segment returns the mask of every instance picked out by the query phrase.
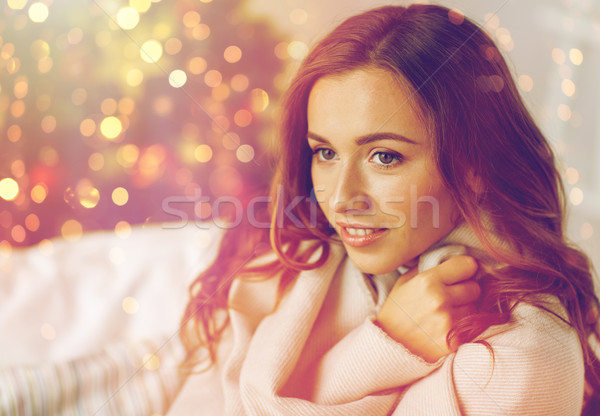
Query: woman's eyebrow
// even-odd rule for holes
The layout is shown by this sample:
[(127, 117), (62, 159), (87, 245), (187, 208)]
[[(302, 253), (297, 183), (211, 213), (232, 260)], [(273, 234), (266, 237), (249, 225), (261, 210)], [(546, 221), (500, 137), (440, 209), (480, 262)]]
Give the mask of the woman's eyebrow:
[[(381, 140), (392, 140), (405, 142), (411, 144), (418, 145), (418, 143), (413, 140), (401, 135), (394, 133), (386, 132), (381, 133), (377, 133), (365, 135), (357, 138), (354, 142), (358, 145), (361, 145)], [(307, 132), (307, 138), (313, 140), (323, 143), (329, 144), (330, 142), (324, 138), (312, 132)]]

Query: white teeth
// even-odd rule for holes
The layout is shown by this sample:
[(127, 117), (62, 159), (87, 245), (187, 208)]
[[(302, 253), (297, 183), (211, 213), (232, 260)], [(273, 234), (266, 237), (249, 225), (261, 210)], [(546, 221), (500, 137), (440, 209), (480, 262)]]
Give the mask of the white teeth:
[(369, 235), (377, 231), (377, 229), (371, 229), (357, 228), (359, 229), (353, 228), (346, 228), (348, 234), (355, 236), (362, 236)]

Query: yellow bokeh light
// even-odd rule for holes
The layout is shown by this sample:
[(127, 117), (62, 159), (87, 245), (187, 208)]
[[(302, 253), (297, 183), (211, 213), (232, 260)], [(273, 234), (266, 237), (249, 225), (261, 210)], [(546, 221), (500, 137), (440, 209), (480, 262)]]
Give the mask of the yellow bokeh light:
[(137, 162), (139, 155), (139, 149), (136, 145), (130, 144), (122, 146), (118, 149), (116, 158), (119, 165), (125, 168), (129, 168), (133, 166)]
[(153, 29), (153, 35), (157, 38), (163, 40), (167, 38), (171, 35), (172, 31), (172, 29), (171, 25), (165, 22), (161, 22), (157, 24), (156, 24)]
[(188, 64), (188, 68), (191, 73), (196, 75), (201, 73), (205, 71), (207, 67), (207, 63), (205, 59), (201, 57), (195, 57), (190, 60)]
[(230, 93), (230, 89), (227, 85), (222, 83), (218, 86), (212, 89), (211, 94), (212, 97), (217, 101), (223, 101), (225, 100), (229, 97)]
[(581, 65), (583, 61), (583, 54), (581, 50), (575, 48), (571, 48), (569, 52), (569, 58), (572, 63), (577, 66)]
[(152, 1), (150, 0), (129, 0), (129, 5), (136, 10), (141, 13), (148, 11), (151, 5)]
[(68, 241), (76, 241), (80, 239), (83, 233), (83, 229), (81, 224), (77, 220), (72, 219), (65, 221), (61, 227), (61, 234), (64, 239)]
[(140, 17), (138, 11), (131, 7), (125, 7), (120, 9), (117, 15), (117, 22), (121, 28), (126, 30), (130, 30), (136, 27), (139, 22)]
[(128, 85), (132, 87), (136, 87), (140, 85), (144, 79), (144, 75), (142, 71), (136, 68), (132, 68), (134, 69), (129, 70), (126, 75), (126, 81)]
[(581, 204), (583, 201), (583, 191), (579, 188), (575, 187), (570, 191), (569, 195), (569, 199), (572, 204), (576, 206)]
[(234, 63), (239, 61), (242, 57), (242, 51), (238, 46), (232, 45), (226, 48), (224, 52), (224, 59), (229, 63)]
[(555, 63), (560, 65), (564, 63), (565, 61), (565, 53), (562, 49), (558, 48), (553, 48), (551, 54), (552, 52), (552, 58)]
[(243, 109), (237, 111), (234, 116), (234, 123), (240, 127), (245, 127), (251, 124), (253, 118), (251, 113), (247, 110)]
[(146, 369), (152, 371), (157, 370), (160, 366), (160, 361), (158, 357), (156, 355), (152, 354), (146, 354), (143, 358), (143, 364)]
[(195, 11), (192, 10), (185, 13), (182, 20), (185, 27), (192, 28), (199, 24), (201, 20), (201, 17), (199, 13)]
[(46, 199), (48, 192), (47, 186), (43, 183), (39, 183), (32, 188), (30, 194), (32, 201), (39, 204), (43, 202)]
[(20, 100), (17, 100), (12, 103), (10, 107), (10, 111), (11, 115), (15, 118), (19, 118), (24, 114), (26, 107), (24, 102)]
[(88, 137), (92, 135), (96, 130), (96, 124), (93, 120), (88, 118), (89, 119), (84, 119), (80, 124), (80, 132), (83, 136)]
[(30, 52), (33, 58), (39, 61), (40, 60), (48, 57), (50, 53), (50, 48), (49, 44), (45, 41), (41, 39), (36, 39), (38, 40), (33, 41), (30, 48)]
[(15, 96), (17, 99), (21, 99), (25, 97), (27, 95), (29, 86), (28, 82), (26, 77), (18, 77), (16, 81), (15, 82), (13, 91)]
[(118, 110), (121, 114), (128, 115), (132, 114), (135, 108), (135, 101), (130, 97), (125, 97), (121, 99), (120, 99), (118, 103)]
[(177, 38), (169, 38), (165, 43), (165, 51), (167, 54), (174, 55), (180, 52), (182, 48), (183, 45), (181, 41)]
[(558, 106), (557, 112), (559, 119), (566, 122), (567, 121), (571, 118), (572, 114), (572, 112), (569, 106), (564, 104), (562, 104)]
[(51, 69), (53, 65), (53, 60), (49, 57), (45, 57), (47, 58), (42, 58), (38, 63), (38, 71), (41, 73), (47, 73)]
[(27, 3), (28, 0), (7, 0), (7, 3), (8, 7), (14, 10), (20, 10), (24, 8)]
[(125, 188), (121, 187), (116, 187), (113, 191), (111, 196), (112, 198), (113, 203), (118, 206), (122, 206), (128, 203), (129, 196), (128, 192)]
[(253, 112), (261, 112), (265, 111), (269, 104), (269, 96), (265, 90), (258, 88), (256, 88), (251, 91), (251, 104)]
[(41, 129), (46, 133), (52, 133), (56, 128), (57, 124), (56, 119), (55, 117), (51, 115), (47, 115), (42, 118), (41, 123)]
[(255, 153), (254, 149), (251, 145), (244, 144), (239, 147), (236, 151), (236, 156), (238, 160), (244, 163), (247, 163), (254, 159)]
[(11, 171), (14, 176), (18, 178), (22, 177), (25, 173), (26, 166), (25, 165), (24, 161), (19, 159), (17, 159), (12, 162), (11, 167)]
[(192, 29), (192, 36), (197, 40), (203, 40), (209, 37), (211, 32), (209, 26), (205, 24), (199, 24)]
[(14, 241), (18, 243), (22, 243), (25, 240), (26, 236), (26, 232), (24, 228), (20, 225), (15, 225), (11, 230), (11, 236)]
[(122, 126), (121, 121), (117, 118), (113, 116), (105, 117), (100, 124), (100, 130), (103, 136), (110, 140), (114, 139), (120, 135), (122, 131)]
[(221, 84), (222, 80), (222, 75), (219, 71), (215, 70), (209, 70), (205, 75), (204, 80), (207, 86), (212, 87), (216, 87)]
[(37, 23), (41, 23), (45, 21), (48, 17), (49, 12), (48, 8), (45, 3), (37, 2), (31, 5), (28, 10), (28, 14), (31, 21)]
[(179, 88), (183, 86), (187, 81), (187, 76), (185, 72), (182, 70), (179, 69), (172, 71), (169, 76), (169, 83), (172, 87), (177, 88)]
[(579, 174), (577, 170), (577, 169), (570, 167), (566, 169), (565, 174), (565, 178), (567, 182), (568, 183), (572, 185), (573, 185), (578, 182), (579, 178)]
[(295, 9), (291, 11), (290, 16), (290, 20), (293, 24), (300, 25), (304, 24), (307, 22), (308, 18), (308, 13), (303, 9)]
[(119, 221), (115, 226), (114, 231), (117, 236), (118, 237), (122, 239), (126, 239), (131, 235), (132, 229), (130, 224), (126, 221)]
[(576, 90), (576, 87), (574, 83), (569, 79), (563, 79), (561, 86), (562, 91), (565, 95), (570, 97), (574, 95)]
[(31, 213), (26, 216), (25, 221), (25, 225), (28, 230), (32, 232), (34, 232), (38, 230), (40, 225), (40, 221), (38, 216), (33, 213)]
[(205, 163), (207, 162), (212, 158), (213, 154), (211, 147), (205, 144), (200, 144), (202, 145), (197, 146), (194, 152), (194, 156), (197, 161), (201, 163)]
[(280, 42), (275, 46), (274, 51), (276, 57), (282, 60), (289, 58), (288, 49), (288, 43), (286, 42)]
[(526, 75), (520, 75), (518, 81), (519, 86), (523, 91), (527, 92), (531, 91), (533, 88), (533, 80), (530, 76)]
[(10, 178), (5, 178), (0, 181), (0, 197), (7, 201), (12, 201), (17, 198), (19, 192), (19, 188), (18, 183), (14, 179)]
[(13, 143), (18, 141), (21, 137), (22, 133), (21, 127), (19, 125), (15, 124), (13, 125), (12, 125), (8, 128), (6, 133), (9, 140), (9, 141), (13, 142)]
[(137, 300), (135, 298), (131, 297), (127, 297), (123, 299), (122, 303), (122, 307), (124, 311), (128, 314), (136, 314), (139, 309), (139, 304)]
[(289, 56), (297, 60), (302, 60), (307, 54), (309, 50), (307, 44), (301, 41), (293, 41), (288, 44), (288, 52)]
[(222, 138), (222, 144), (225, 149), (230, 150), (236, 150), (240, 145), (241, 140), (240, 138), (236, 133), (232, 132), (227, 132)]
[(76, 187), (76, 191), (79, 202), (83, 207), (88, 209), (93, 208), (97, 205), (100, 199), (100, 195), (98, 189), (93, 186), (91, 182), (87, 179), (83, 179), (78, 182)]
[(112, 115), (116, 112), (117, 108), (117, 103), (115, 99), (111, 98), (107, 98), (102, 101), (101, 106), (101, 110), (104, 115)]
[(162, 54), (162, 47), (161, 43), (155, 40), (147, 40), (142, 46), (140, 50), (140, 55), (143, 61), (150, 63), (155, 63), (161, 58)]
[(488, 13), (484, 15), (484, 19), (486, 28), (493, 30), (499, 28), (500, 24), (500, 20), (498, 16), (496, 14), (492, 13)]
[(587, 222), (581, 225), (580, 232), (581, 238), (585, 240), (589, 240), (593, 235), (594, 231), (593, 225)]
[(95, 152), (90, 155), (88, 159), (88, 165), (92, 170), (97, 171), (101, 170), (104, 166), (104, 156), (100, 153)]

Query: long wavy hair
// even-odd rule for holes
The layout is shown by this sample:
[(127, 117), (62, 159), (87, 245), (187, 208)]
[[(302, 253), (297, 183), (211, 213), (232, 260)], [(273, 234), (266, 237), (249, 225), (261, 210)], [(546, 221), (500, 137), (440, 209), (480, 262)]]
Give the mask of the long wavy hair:
[[(307, 142), (307, 101), (312, 88), (318, 79), (360, 69), (385, 69), (411, 88), (428, 123), (433, 139), (434, 159), (446, 187), (453, 197), (464, 219), (472, 228), (488, 253), (503, 266), (487, 272), (480, 280), (483, 290), (477, 313), (462, 319), (448, 336), (448, 341), (469, 342), (489, 326), (508, 322), (515, 305), (524, 300), (547, 310), (539, 295), (548, 294), (558, 298), (569, 316), (567, 321), (577, 332), (583, 349), (587, 380), (596, 392), (600, 391), (598, 363), (588, 344), (588, 337), (596, 332), (598, 301), (594, 293), (591, 265), (587, 257), (566, 240), (564, 191), (552, 150), (521, 99), (506, 63), (493, 41), (480, 27), (457, 13), (440, 6), (414, 5), (381, 7), (347, 19), (316, 45), (302, 63), (284, 98), (280, 140), (281, 154), (271, 189), (271, 205), (261, 215), (272, 222), (270, 229), (254, 227), (248, 222), (224, 235), (216, 262), (194, 282), (190, 289), (191, 298), (183, 318), (183, 340), (191, 351), (204, 345), (214, 360), (214, 347), (228, 322), (215, 320), (215, 310), (226, 308), (230, 281), (233, 276), (261, 276), (266, 279), (281, 273), (283, 285), (295, 277), (299, 271), (319, 267), (326, 261), (334, 232), (321, 212), (315, 208), (310, 171), (311, 152)], [(246, 266), (247, 259), (269, 251), (277, 253), (277, 260), (258, 266)], [(317, 261), (307, 262), (318, 250), (320, 254)], [(490, 229), (503, 243), (491, 237)]]

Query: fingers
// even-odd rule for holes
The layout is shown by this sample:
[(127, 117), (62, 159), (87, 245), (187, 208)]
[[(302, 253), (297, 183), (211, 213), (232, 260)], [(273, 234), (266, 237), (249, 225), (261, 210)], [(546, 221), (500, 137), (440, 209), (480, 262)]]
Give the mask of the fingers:
[(452, 285), (469, 279), (474, 276), (478, 268), (478, 263), (471, 257), (462, 255), (451, 258), (442, 263), (437, 267), (431, 270), (436, 272), (442, 282), (448, 285)]
[(446, 291), (450, 305), (457, 306), (467, 305), (472, 303), (478, 299), (481, 294), (481, 289), (479, 284), (472, 280), (468, 281), (446, 286)]

